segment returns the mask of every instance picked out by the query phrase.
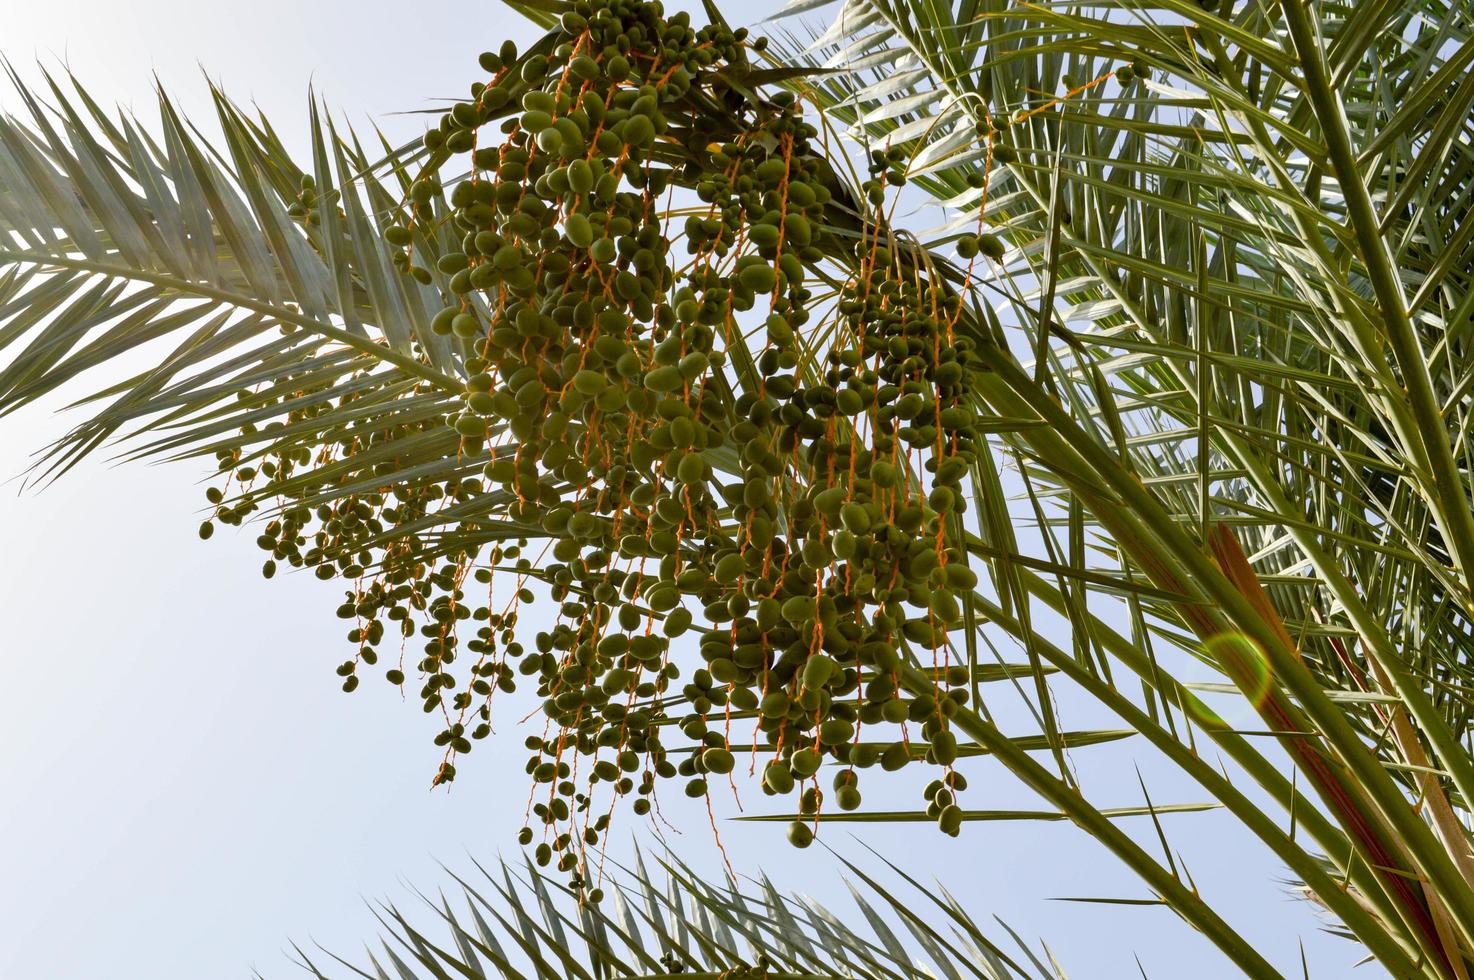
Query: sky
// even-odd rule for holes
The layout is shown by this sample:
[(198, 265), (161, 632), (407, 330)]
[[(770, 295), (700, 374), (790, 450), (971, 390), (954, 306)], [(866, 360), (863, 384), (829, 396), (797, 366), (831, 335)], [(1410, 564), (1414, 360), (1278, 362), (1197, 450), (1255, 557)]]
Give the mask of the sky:
[[(376, 675), (346, 696), (332, 671), (346, 653), (335, 585), (301, 574), (262, 580), (254, 530), (221, 528), (209, 543), (197, 539), (205, 471), (198, 463), (114, 465), (100, 454), (44, 489), (0, 483), (0, 609), (7, 615), (0, 645), (0, 979), (35, 980), (302, 976), (286, 955), (292, 941), (352, 953), (378, 931), (367, 902), (384, 899), (414, 909), (412, 885), (431, 893), (478, 860), (515, 857), (528, 787), (522, 736), (510, 720), (461, 764), (453, 790), (429, 789), (437, 758), (431, 722)], [(462, 93), (474, 76), (476, 54), (533, 31), (497, 3), (261, 0), (251, 3), (59, 0), (7, 7), (0, 52), (33, 80), (35, 64), (70, 67), (101, 101), (127, 105), (149, 120), (155, 79), (201, 120), (209, 117), (204, 71), (240, 101), (256, 101), (283, 135), (304, 134), (308, 86), (358, 125), (372, 120), (394, 136), (413, 136), (424, 117), (401, 114)], [(825, 836), (830, 845), (875, 871), (863, 844), (895, 858), (922, 881), (936, 877), (982, 922), (997, 913), (1029, 940), (1045, 939), (1071, 977), (1135, 977), (1137, 960), (1151, 977), (1232, 975), (1227, 962), (1166, 909), (1060, 902), (1059, 897), (1145, 897), (1145, 888), (1090, 839), (1067, 824), (970, 824), (956, 841), (914, 824)], [(1203, 892), (1284, 972), (1298, 974), (1301, 942), (1313, 976), (1346, 976), (1360, 950), (1325, 934), (1311, 907), (1291, 895), (1284, 870), (1222, 813), (1164, 817), (1170, 847)], [(765, 869), (779, 885), (846, 907), (838, 864), (819, 847), (797, 852), (782, 841), (782, 827), (721, 821), (722, 840), (739, 874)], [(1138, 805), (1137, 768), (1157, 803), (1204, 799), (1138, 741), (1086, 749), (1075, 761), (1086, 791), (1099, 806)], [(65, 430), (58, 398), (0, 421), (0, 480), (23, 476), (29, 455)], [(684, 834), (665, 838), (686, 861), (714, 873), (720, 866), (705, 815), (673, 792), (665, 809)], [(969, 765), (971, 808), (1039, 807), (1039, 801), (985, 758)], [(866, 802), (914, 808), (923, 778), (870, 784)], [(1065, 694), (1065, 728), (1113, 727), (1112, 719)], [(630, 813), (614, 832), (615, 857), (656, 840)], [(1018, 735), (1032, 731), (1004, 690), (996, 709)], [(772, 9), (763, 2), (728, 7), (734, 25)], [(1148, 821), (1127, 824), (1155, 854), (1158, 846)], [(749, 787), (747, 812), (764, 812), (764, 797)]]

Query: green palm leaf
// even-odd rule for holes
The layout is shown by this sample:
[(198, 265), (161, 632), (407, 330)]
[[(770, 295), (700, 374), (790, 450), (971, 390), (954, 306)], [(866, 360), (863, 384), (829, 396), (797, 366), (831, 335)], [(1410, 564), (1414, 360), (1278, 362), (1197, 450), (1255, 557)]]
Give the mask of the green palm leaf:
[[(483, 868), (469, 880), (456, 875), (458, 897), (421, 895), (427, 911), (414, 917), (387, 903), (375, 911), (385, 931), (376, 944), (352, 959), (327, 950), (308, 952), (296, 947), (299, 964), (314, 976), (404, 980), (454, 977), (469, 980), (650, 980), (675, 974), (707, 980), (929, 980), (937, 976), (999, 980), (1063, 978), (1046, 946), (1036, 954), (1009, 929), (1011, 957), (943, 889), (926, 887), (904, 875), (905, 892), (897, 893), (846, 861), (858, 881), (847, 884), (868, 929), (847, 913), (843, 918), (810, 898), (781, 895), (766, 877), (745, 885), (731, 878), (714, 884), (671, 855), (658, 862), (658, 879), (638, 852), (635, 867), (614, 872), (600, 903), (585, 901), (531, 866)], [(934, 923), (919, 912), (941, 913)], [(896, 936), (903, 924), (907, 942)]]

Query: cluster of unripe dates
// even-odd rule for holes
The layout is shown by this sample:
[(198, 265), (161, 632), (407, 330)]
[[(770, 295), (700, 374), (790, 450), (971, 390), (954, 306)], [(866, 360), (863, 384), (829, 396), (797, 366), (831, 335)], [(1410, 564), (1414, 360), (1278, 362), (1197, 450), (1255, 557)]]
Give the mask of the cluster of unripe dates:
[[(965, 482), (981, 449), (967, 386), (974, 350), (955, 330), (961, 303), (887, 234), (881, 209), (886, 185), (905, 181), (901, 156), (876, 152), (865, 185), (850, 190), (836, 177), (798, 100), (749, 88), (751, 39), (720, 24), (700, 28), (646, 0), (579, 1), (543, 43), (521, 55), (510, 45), (480, 58), (487, 76), (424, 139), (432, 162), (385, 233), (404, 275), (446, 281), (455, 300), (432, 323), (462, 351), (465, 385), (457, 410), (430, 416), (365, 408), (362, 425), (316, 458), (293, 442), (243, 468), (237, 455), (221, 454), (243, 494), (210, 493), (223, 521), (237, 523), (269, 497), (288, 497), (259, 539), (271, 574), (280, 560), (354, 583), (340, 609), (357, 653), (339, 668), (347, 691), (396, 639), (406, 651), (385, 674), (397, 685), (416, 677), (424, 709), (445, 717), (438, 783), (454, 778), (456, 758), (490, 733), (492, 697), (526, 679), (543, 699), (544, 732), (527, 740), (534, 792), (522, 841), (585, 885), (585, 848), (602, 840), (618, 797), (649, 813), (658, 779), (679, 778), (688, 796), (702, 798), (743, 768), (771, 795), (799, 797), (789, 839), (807, 847), (825, 802), (821, 769), (839, 809), (860, 807), (859, 770), (928, 762), (942, 771), (925, 793), (930, 813), (954, 836), (962, 823), (954, 716), (975, 688), (967, 665), (950, 662), (949, 632), (961, 626), (977, 576), (967, 563)], [(465, 463), (456, 480), (419, 481), (375, 449), (413, 437)], [(516, 627), (539, 581), (558, 609), (532, 638)], [(450, 222), (460, 247), (428, 255), (427, 222)], [(313, 497), (350, 474), (363, 488), (314, 506)], [(447, 194), (437, 174), (450, 157), (470, 160)], [(996, 240), (964, 236), (963, 256), (995, 254)], [(307, 426), (322, 407), (304, 399), (286, 426)], [(437, 526), (450, 522), (456, 544), (434, 560)], [(317, 196), (305, 185), (301, 213), (309, 219)], [(682, 217), (671, 217), (671, 193), (683, 194)]]

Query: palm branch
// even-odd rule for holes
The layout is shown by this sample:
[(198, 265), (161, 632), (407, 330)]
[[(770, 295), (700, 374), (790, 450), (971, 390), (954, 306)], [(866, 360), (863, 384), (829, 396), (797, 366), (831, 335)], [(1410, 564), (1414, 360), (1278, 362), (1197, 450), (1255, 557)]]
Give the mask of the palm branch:
[(1033, 951), (1006, 923), (1008, 953), (943, 889), (929, 888), (900, 872), (904, 891), (897, 891), (845, 861), (855, 879), (847, 884), (855, 908), (838, 915), (812, 899), (783, 895), (765, 875), (745, 884), (732, 879), (712, 884), (674, 856), (664, 855), (653, 875), (638, 852), (633, 867), (616, 871), (600, 903), (584, 901), (531, 864), (482, 866), (469, 879), (456, 875), (456, 897), (420, 895), (426, 909), (418, 917), (385, 902), (374, 911), (384, 933), (358, 957), (294, 948), (299, 965), (316, 977), (349, 976), (373, 980), (439, 978), (518, 980), (638, 980), (675, 974), (705, 980), (926, 980), (936, 977), (974, 977), (980, 980), (1049, 980), (1064, 977), (1047, 945)]

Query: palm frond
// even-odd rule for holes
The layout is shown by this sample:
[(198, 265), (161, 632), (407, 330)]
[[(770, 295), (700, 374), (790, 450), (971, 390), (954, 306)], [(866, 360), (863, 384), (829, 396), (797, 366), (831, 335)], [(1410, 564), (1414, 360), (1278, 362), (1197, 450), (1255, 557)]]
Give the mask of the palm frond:
[(375, 911), (385, 933), (359, 957), (296, 948), (299, 965), (314, 976), (406, 980), (455, 977), (470, 980), (650, 980), (675, 974), (705, 980), (962, 980), (1051, 980), (1063, 977), (1045, 946), (1033, 951), (1012, 932), (1001, 946), (943, 889), (905, 878), (899, 891), (846, 862), (856, 879), (847, 884), (857, 910), (837, 914), (811, 898), (782, 895), (769, 879), (711, 881), (671, 854), (660, 857), (653, 874), (637, 851), (635, 866), (614, 871), (596, 901), (544, 875), (533, 864), (481, 866), (468, 878), (454, 875), (459, 895), (420, 895), (426, 909), (417, 916), (385, 903)]

